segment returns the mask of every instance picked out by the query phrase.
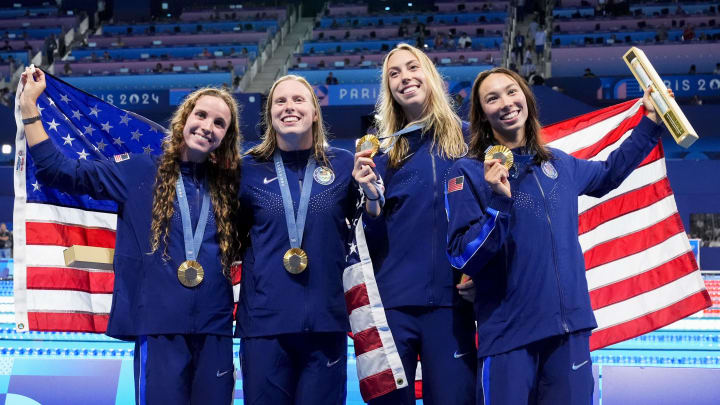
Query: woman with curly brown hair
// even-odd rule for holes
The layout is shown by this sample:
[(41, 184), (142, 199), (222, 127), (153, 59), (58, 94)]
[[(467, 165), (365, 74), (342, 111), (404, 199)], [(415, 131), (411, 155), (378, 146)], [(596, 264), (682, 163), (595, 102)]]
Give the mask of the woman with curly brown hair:
[(234, 386), (232, 352), (232, 292), (228, 270), (239, 249), (235, 217), (238, 205), (237, 198), (241, 135), (239, 130), (237, 105), (231, 95), (220, 89), (206, 88), (191, 92), (172, 117), (170, 132), (163, 142), (164, 153), (158, 157), (147, 155), (119, 155), (113, 160), (73, 160), (65, 157), (49, 139), (40, 120), (36, 102), (45, 89), (45, 76), (42, 71), (29, 68), (22, 75), (21, 111), (30, 152), (37, 168), (37, 177), (47, 184), (70, 193), (88, 194), (94, 198), (115, 200), (119, 205), (114, 260), (115, 281), (107, 335), (135, 342), (134, 368), (137, 404), (171, 403), (175, 404), (230, 403)]

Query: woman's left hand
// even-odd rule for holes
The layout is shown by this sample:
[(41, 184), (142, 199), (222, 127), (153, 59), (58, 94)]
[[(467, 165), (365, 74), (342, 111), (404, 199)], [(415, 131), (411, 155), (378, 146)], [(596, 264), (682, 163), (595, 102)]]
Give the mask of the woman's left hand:
[[(650, 95), (654, 90), (653, 86), (648, 86), (645, 91), (643, 96), (642, 101), (647, 113), (647, 117), (655, 123), (658, 124), (660, 119), (651, 100)], [(674, 93), (672, 89), (668, 89), (668, 93), (670, 97), (674, 98)]]
[(467, 281), (457, 284), (456, 287), (460, 296), (467, 301), (474, 302), (476, 292), (473, 280), (468, 277)]

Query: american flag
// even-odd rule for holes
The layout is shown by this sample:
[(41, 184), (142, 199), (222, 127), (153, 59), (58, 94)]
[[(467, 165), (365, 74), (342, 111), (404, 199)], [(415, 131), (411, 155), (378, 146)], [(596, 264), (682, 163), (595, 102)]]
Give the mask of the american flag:
[(452, 192), (462, 190), (464, 185), (464, 176), (460, 176), (450, 179), (448, 182), (447, 189), (447, 193), (451, 193)]
[(408, 387), (408, 382), (386, 318), (382, 302), (375, 279), (373, 266), (369, 254), (364, 232), (361, 213), (363, 205), (358, 205), (358, 214), (354, 220), (346, 268), (343, 273), (343, 283), (345, 299), (353, 336), (357, 371), (361, 395), (366, 402), (397, 389)]
[[(19, 331), (34, 330), (105, 332), (112, 299), (114, 275), (112, 270), (66, 267), (63, 252), (68, 246), (79, 245), (114, 248), (117, 206), (114, 202), (97, 200), (85, 195), (70, 195), (42, 184), (36, 177), (32, 159), (28, 154), (19, 107), (20, 85), (16, 97), (15, 117), (17, 126), (15, 179), (14, 236), (16, 241), (14, 286), (16, 326)], [(161, 142), (165, 129), (152, 121), (116, 107), (73, 87), (46, 73), (47, 88), (37, 101), (43, 125), (49, 137), (66, 156), (76, 159), (108, 159), (127, 153), (157, 154), (161, 152)]]
[[(661, 142), (618, 188), (601, 198), (583, 196), (579, 197), (579, 238), (586, 264), (586, 273), (592, 306), (598, 325), (590, 338), (591, 351), (641, 335), (667, 325), (710, 306), (711, 301), (693, 254), (679, 214), (667, 176), (663, 150)], [(592, 160), (603, 160), (627, 138), (646, 112), (640, 100), (632, 100), (546, 127), (543, 131), (545, 142), (578, 158)]]

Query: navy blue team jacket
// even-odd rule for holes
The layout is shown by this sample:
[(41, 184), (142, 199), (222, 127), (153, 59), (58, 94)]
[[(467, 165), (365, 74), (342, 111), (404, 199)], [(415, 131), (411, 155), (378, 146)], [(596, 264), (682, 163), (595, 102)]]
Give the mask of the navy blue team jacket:
[[(444, 207), (444, 191), (447, 173), (456, 159), (441, 157), (436, 147), (431, 148), (433, 136), (431, 130), (424, 134), (419, 129), (404, 135), (410, 146), (407, 157), (398, 168), (388, 168), (388, 154), (378, 154), (374, 159), (377, 171), (385, 183), (385, 204), (381, 214), (374, 218), (366, 213), (363, 218), (368, 246), (376, 274), (377, 283), (384, 307), (389, 308), (404, 306), (440, 306), (469, 305), (460, 299), (455, 287), (460, 277), (459, 273), (453, 272), (445, 254), (447, 229), (447, 219)], [(462, 130), (468, 130), (465, 122)]]
[(458, 160), (448, 177), (456, 190), (446, 194), (449, 220), (447, 253), (452, 266), (472, 276), (476, 288), (475, 311), (479, 338), (478, 357), (506, 352), (547, 337), (597, 327), (589, 299), (583, 256), (578, 239), (578, 195), (600, 197), (617, 187), (648, 154), (657, 143), (664, 128), (644, 117), (630, 137), (604, 161), (588, 161), (575, 158), (557, 149), (551, 149), (552, 159), (540, 165), (532, 162), (533, 155), (516, 154), (517, 178), (510, 177), (512, 199), (494, 193), (484, 179), (483, 161), (473, 158)]
[[(150, 254), (150, 232), (153, 191), (158, 158), (147, 155), (133, 155), (127, 160), (116, 163), (109, 160), (75, 160), (65, 157), (49, 139), (29, 148), (38, 170), (36, 175), (43, 183), (70, 193), (84, 193), (98, 199), (110, 199), (119, 203), (114, 259), (115, 282), (107, 335), (122, 339), (131, 340), (140, 335), (173, 334), (209, 334), (232, 336), (232, 315), (233, 301), (231, 284), (222, 272), (219, 247), (216, 238), (216, 226), (212, 205), (199, 255), (196, 260), (203, 266), (205, 275), (202, 283), (194, 288), (184, 287), (177, 278), (177, 268), (185, 259), (184, 241), (179, 209), (176, 196), (170, 227), (168, 254), (171, 258), (165, 262), (162, 257), (162, 245), (154, 254)], [(193, 232), (197, 223), (202, 200), (204, 164), (181, 163), (181, 170), (188, 198)]]
[[(254, 337), (303, 332), (344, 332), (350, 330), (342, 286), (342, 273), (345, 268), (349, 230), (346, 219), (353, 219), (360, 190), (352, 178), (353, 156), (347, 151), (330, 147), (327, 152), (334, 179), (330, 184), (325, 185), (313, 180), (309, 205), (301, 247), (308, 254), (308, 266), (302, 273), (295, 275), (288, 273), (283, 266), (283, 256), (290, 246), (281, 193), (273, 160), (263, 160), (247, 154), (243, 159), (243, 172), (240, 191), (241, 211), (245, 222), (240, 232), (250, 232), (243, 244), (242, 261), (242, 284), (237, 313), (237, 324), (235, 333), (236, 337)], [(303, 178), (310, 151), (281, 152), (296, 216), (301, 192), (301, 182), (312, 180)]]

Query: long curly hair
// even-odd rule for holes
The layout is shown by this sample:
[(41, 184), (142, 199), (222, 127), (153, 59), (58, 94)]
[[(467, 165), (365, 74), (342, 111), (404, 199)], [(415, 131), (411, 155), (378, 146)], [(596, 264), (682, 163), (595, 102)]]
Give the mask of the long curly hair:
[[(432, 147), (437, 147), (441, 156), (455, 158), (460, 157), (467, 151), (462, 131), (461, 121), (453, 107), (453, 103), (445, 89), (444, 80), (433, 63), (424, 52), (408, 44), (400, 43), (385, 56), (382, 67), (381, 88), (376, 107), (376, 125), (379, 137), (387, 137), (400, 130), (412, 124), (419, 123), (424, 125), (423, 131), (433, 130), (433, 142)], [(426, 93), (421, 118), (414, 122), (409, 122), (401, 106), (393, 97), (390, 87), (388, 62), (393, 55), (400, 51), (406, 51), (411, 53), (419, 62), (425, 77)], [(389, 167), (398, 167), (409, 151), (409, 142), (402, 136), (396, 141), (389, 139), (385, 140), (385, 145), (395, 141), (395, 144), (389, 153)]]
[(163, 245), (163, 258), (168, 260), (167, 249), (169, 236), (170, 220), (173, 214), (176, 195), (175, 184), (179, 176), (181, 156), (185, 146), (183, 131), (186, 122), (200, 97), (211, 96), (219, 98), (225, 102), (230, 110), (231, 116), (226, 133), (219, 147), (210, 153), (207, 162), (208, 181), (217, 229), (217, 237), (220, 250), (223, 272), (229, 279), (231, 263), (238, 257), (240, 246), (239, 232), (236, 226), (239, 213), (239, 201), (237, 197), (240, 174), (240, 163), (242, 135), (239, 128), (239, 112), (237, 103), (231, 94), (222, 89), (207, 87), (192, 92), (177, 109), (172, 117), (169, 132), (163, 141), (163, 152), (158, 167), (154, 186), (150, 243), (151, 253), (155, 252)]
[(269, 91), (266, 101), (263, 116), (265, 130), (263, 134), (261, 143), (249, 150), (248, 153), (262, 160), (271, 160), (277, 146), (277, 133), (272, 124), (272, 114), (271, 110), (273, 101), (273, 95), (276, 88), (280, 83), (289, 80), (294, 80), (302, 84), (308, 91), (312, 100), (313, 106), (317, 115), (317, 119), (312, 125), (313, 149), (313, 155), (316, 161), (325, 165), (329, 165), (329, 160), (326, 153), (328, 145), (327, 139), (328, 137), (323, 121), (321, 108), (317, 97), (312, 87), (304, 77), (295, 75), (285, 75), (276, 80)]
[(517, 83), (526, 98), (528, 116), (524, 128), (526, 147), (535, 154), (535, 161), (539, 163), (551, 159), (551, 153), (543, 144), (537, 104), (533, 93), (525, 80), (518, 74), (511, 70), (499, 66), (482, 72), (476, 77), (472, 89), (470, 107), (470, 122), (471, 138), (468, 153), (471, 157), (484, 158), (484, 152), (488, 147), (498, 143), (495, 139), (493, 131), (489, 121), (482, 108), (479, 92), (479, 88), (484, 80), (492, 74), (505, 74)]

